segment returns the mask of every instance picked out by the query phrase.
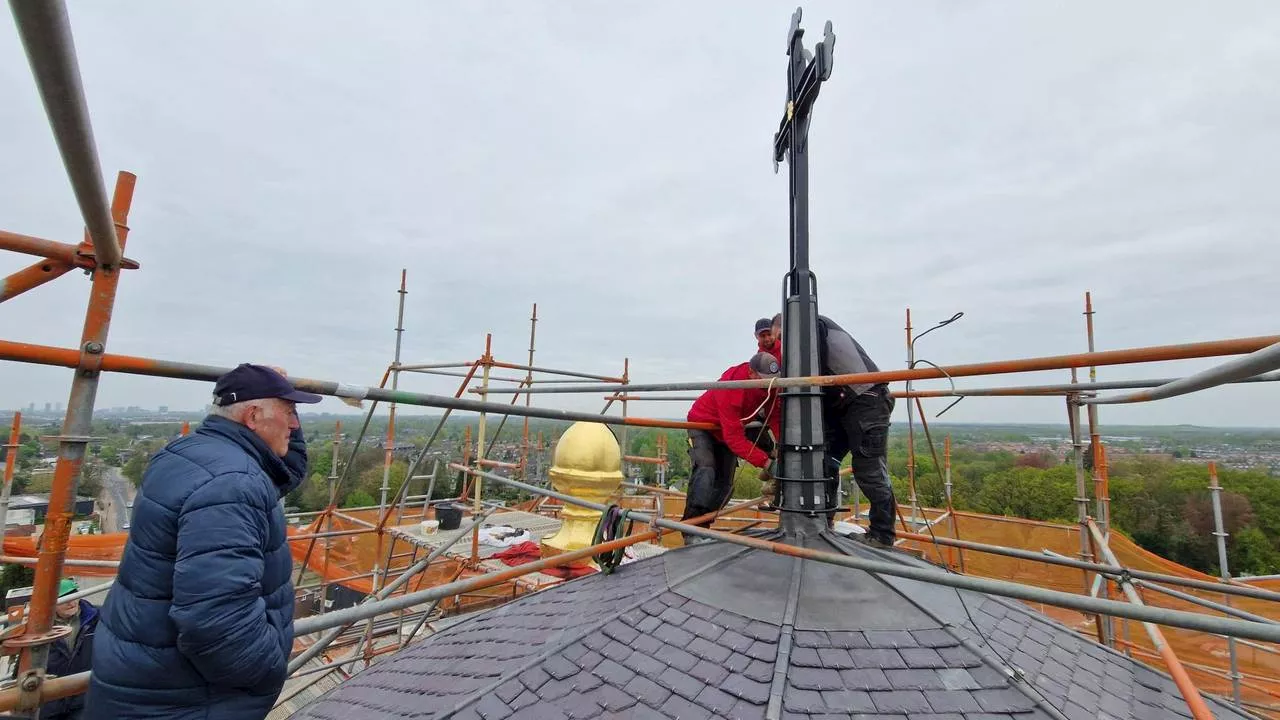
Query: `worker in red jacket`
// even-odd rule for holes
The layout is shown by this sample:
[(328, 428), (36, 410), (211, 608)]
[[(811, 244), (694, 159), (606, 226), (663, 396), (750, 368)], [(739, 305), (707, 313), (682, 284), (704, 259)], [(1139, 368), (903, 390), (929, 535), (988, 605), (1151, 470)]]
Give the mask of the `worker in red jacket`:
[[(742, 458), (762, 470), (761, 478), (767, 480), (773, 442), (764, 433), (766, 426), (773, 431), (773, 437), (780, 437), (780, 403), (775, 389), (753, 388), (749, 389), (711, 389), (704, 392), (694, 403), (687, 416), (689, 421), (718, 424), (718, 430), (688, 430), (691, 477), (683, 516), (685, 520), (719, 510), (725, 506), (731, 496), (738, 459)], [(747, 362), (731, 367), (719, 378), (723, 381), (774, 378), (780, 374), (780, 364), (772, 355), (762, 352), (755, 355)], [(766, 421), (748, 435), (744, 425), (761, 416)], [(711, 525), (709, 520), (700, 524), (705, 527)]]
[(755, 328), (755, 336), (757, 340), (758, 352), (765, 352), (771, 354), (780, 364), (782, 361), (782, 350), (778, 335), (773, 328), (773, 321), (769, 318), (761, 318), (756, 321)]

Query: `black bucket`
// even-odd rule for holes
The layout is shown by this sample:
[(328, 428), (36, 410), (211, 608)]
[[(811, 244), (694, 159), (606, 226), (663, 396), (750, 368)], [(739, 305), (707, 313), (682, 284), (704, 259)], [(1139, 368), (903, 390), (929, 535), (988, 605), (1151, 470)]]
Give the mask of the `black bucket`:
[(436, 518), (439, 522), (439, 530), (451, 530), (460, 528), (462, 516), (462, 508), (456, 505), (437, 505), (435, 508)]

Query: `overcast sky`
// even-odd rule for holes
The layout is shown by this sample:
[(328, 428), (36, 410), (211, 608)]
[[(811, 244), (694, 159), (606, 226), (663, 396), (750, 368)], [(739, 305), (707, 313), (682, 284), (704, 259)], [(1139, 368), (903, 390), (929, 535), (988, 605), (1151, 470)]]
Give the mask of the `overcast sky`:
[[(536, 364), (616, 374), (629, 356), (634, 381), (713, 379), (751, 354), (753, 321), (777, 311), (787, 259), (787, 179), (771, 172), (771, 139), (783, 109), (789, 2), (404, 2), (140, 3), (71, 1), (71, 19), (104, 173), (127, 169), (139, 175), (127, 253), (144, 267), (123, 277), (108, 346), (110, 352), (210, 363), (271, 362), (308, 377), (374, 385), (392, 356), (399, 271), (408, 268), (405, 362), (474, 359), (492, 331), (496, 357), (525, 361), (530, 305), (539, 303)], [(837, 34), (834, 72), (818, 101), (811, 133), (812, 253), (821, 310), (852, 331), (885, 370), (905, 365), (904, 312), (909, 305), (919, 329), (963, 310), (963, 320), (920, 341), (919, 356), (944, 364), (1084, 351), (1083, 293), (1094, 291), (1099, 349), (1273, 334), (1278, 301), (1280, 134), (1280, 3), (1240, 2), (811, 2), (804, 4), (810, 45), (830, 18)], [(82, 225), (11, 19), (0, 20), (0, 228), (76, 242)], [(1102, 412), (1104, 422), (1274, 426), (1280, 388), (1252, 385)], [(65, 347), (77, 344), (89, 282), (71, 275), (0, 306), (0, 337)], [(97, 405), (201, 407), (211, 388), (203, 383), (108, 375)], [(0, 408), (67, 401), (70, 370), (2, 364)], [(969, 399), (945, 416), (952, 421), (1063, 421), (1064, 409), (1056, 400)], [(1103, 370), (1099, 379), (1158, 377), (1198, 370), (1212, 360)], [(1068, 380), (1063, 372), (964, 380), (967, 386)], [(447, 394), (455, 381), (410, 375), (401, 387)], [(540, 396), (538, 403), (598, 410), (600, 397)], [(633, 405), (632, 414), (683, 415), (683, 406)], [(14, 271), (32, 259), (0, 252), (0, 274)]]

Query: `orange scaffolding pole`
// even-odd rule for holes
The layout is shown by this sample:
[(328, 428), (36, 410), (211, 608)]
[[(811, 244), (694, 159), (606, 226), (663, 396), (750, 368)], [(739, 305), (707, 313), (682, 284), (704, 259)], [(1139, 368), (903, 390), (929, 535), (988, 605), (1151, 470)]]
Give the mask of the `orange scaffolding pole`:
[[(30, 603), (30, 612), (25, 632), (4, 642), (6, 648), (20, 650), (18, 681), (20, 691), (19, 706), (25, 709), (37, 706), (41, 696), (50, 643), (67, 634), (70, 628), (53, 627), (53, 615), (71, 527), (75, 491), (87, 447), (97, 389), (120, 273), (113, 270), (99, 270), (94, 273), (79, 349), (71, 366), (76, 368), (61, 433), (58, 437), (59, 448)], [(127, 220), (137, 177), (127, 172), (119, 172), (111, 205), (111, 215), (122, 252), (128, 233)]]

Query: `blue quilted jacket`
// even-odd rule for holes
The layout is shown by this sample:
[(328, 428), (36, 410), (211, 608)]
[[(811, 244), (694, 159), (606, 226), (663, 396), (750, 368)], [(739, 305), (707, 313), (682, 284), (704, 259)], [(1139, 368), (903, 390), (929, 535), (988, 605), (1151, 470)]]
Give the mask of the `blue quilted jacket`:
[(214, 720), (264, 719), (283, 685), (293, 638), (292, 560), (286, 540), (286, 523), (279, 501), (306, 476), (306, 446), (300, 430), (292, 431), (288, 456), (280, 459), (248, 428), (218, 416), (209, 416), (195, 433), (171, 442), (151, 459), (134, 502), (132, 525), (115, 584), (103, 606), (95, 641), (85, 720), (164, 718)]

